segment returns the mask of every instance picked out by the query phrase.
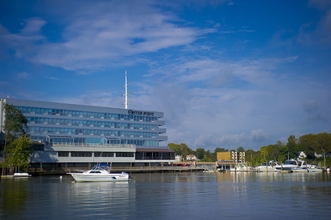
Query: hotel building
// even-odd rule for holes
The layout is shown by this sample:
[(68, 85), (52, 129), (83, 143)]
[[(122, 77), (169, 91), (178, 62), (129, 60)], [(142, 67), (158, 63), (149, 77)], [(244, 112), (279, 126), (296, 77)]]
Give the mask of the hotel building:
[(113, 166), (159, 166), (170, 163), (175, 162), (175, 156), (173, 151), (169, 150), (166, 146), (162, 146), (162, 141), (167, 141), (167, 136), (162, 135), (167, 131), (164, 127), (165, 123), (162, 112), (104, 107), (48, 102), (23, 100), (8, 98), (0, 99), (0, 125), (2, 134), (5, 120), (5, 113), (3, 107), (6, 103), (14, 106), (22, 112), (28, 121), (28, 133), (33, 143), (33, 148), (34, 152), (30, 159), (31, 167), (40, 168), (57, 168), (90, 167), (99, 162), (111, 162)]

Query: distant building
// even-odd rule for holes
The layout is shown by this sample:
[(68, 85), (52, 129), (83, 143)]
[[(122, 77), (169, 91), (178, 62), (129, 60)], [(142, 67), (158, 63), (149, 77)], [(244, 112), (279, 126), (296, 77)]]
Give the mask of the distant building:
[(3, 107), (5, 103), (12, 105), (16, 107), (23, 112), (28, 121), (28, 133), (34, 144), (34, 152), (31, 158), (31, 167), (63, 167), (90, 166), (95, 163), (100, 162), (112, 162), (114, 166), (141, 166), (158, 165), (175, 161), (175, 153), (166, 146), (162, 146), (162, 142), (167, 140), (167, 136), (162, 136), (167, 132), (164, 127), (165, 123), (162, 112), (131, 109), (126, 109), (69, 104), (49, 102), (22, 100), (9, 98), (0, 99), (0, 124), (1, 132), (3, 132), (3, 126), (6, 119)]
[(187, 155), (186, 158), (187, 161), (197, 161), (197, 157), (195, 155), (191, 154), (192, 155)]
[(303, 159), (307, 157), (307, 155), (302, 151), (301, 151), (298, 156), (299, 159)]
[(230, 161), (237, 162), (235, 161), (245, 162), (245, 152), (239, 152), (231, 151), (229, 152), (217, 152), (217, 161)]
[(175, 161), (178, 162), (182, 162), (182, 156), (180, 155), (176, 155), (175, 157)]

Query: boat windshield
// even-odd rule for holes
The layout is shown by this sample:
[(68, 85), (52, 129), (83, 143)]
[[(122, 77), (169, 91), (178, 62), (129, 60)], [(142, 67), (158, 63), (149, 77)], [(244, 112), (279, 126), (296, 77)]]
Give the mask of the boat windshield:
[(293, 160), (287, 160), (287, 162), (286, 160), (284, 164), (295, 165), (297, 165), (297, 162)]
[(92, 170), (109, 170), (111, 166), (111, 163), (99, 163), (93, 167)]

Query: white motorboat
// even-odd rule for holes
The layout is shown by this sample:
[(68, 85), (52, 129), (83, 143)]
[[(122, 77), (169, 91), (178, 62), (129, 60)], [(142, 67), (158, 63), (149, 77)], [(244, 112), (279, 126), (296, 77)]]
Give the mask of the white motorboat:
[(31, 175), (27, 173), (14, 173), (13, 177), (17, 178), (18, 177), (31, 177)]
[(298, 160), (298, 167), (292, 168), (292, 172), (309, 172), (308, 168), (311, 166), (309, 165), (304, 161)]
[(308, 167), (308, 172), (321, 172), (324, 170), (315, 165), (310, 165), (312, 166)]
[(309, 171), (307, 167), (295, 167), (297, 168), (292, 168), (292, 172), (309, 172)]
[(251, 167), (249, 167), (244, 164), (237, 164), (234, 168), (230, 168), (230, 171), (233, 172), (244, 172), (253, 171)]
[(69, 174), (74, 178), (76, 182), (113, 182), (124, 181), (128, 181), (130, 177), (128, 173), (124, 172), (118, 173), (111, 173), (109, 167), (101, 164), (98, 164), (90, 170), (85, 171), (81, 173), (67, 173)]
[(295, 160), (293, 159), (290, 159), (286, 160), (283, 164), (279, 165), (276, 165), (275, 167), (276, 171), (291, 171), (295, 168), (298, 168), (299, 167), (299, 163)]
[(276, 171), (275, 166), (278, 164), (272, 161), (269, 161), (269, 163), (264, 163), (261, 165), (257, 167), (256, 168), (257, 172), (274, 172)]

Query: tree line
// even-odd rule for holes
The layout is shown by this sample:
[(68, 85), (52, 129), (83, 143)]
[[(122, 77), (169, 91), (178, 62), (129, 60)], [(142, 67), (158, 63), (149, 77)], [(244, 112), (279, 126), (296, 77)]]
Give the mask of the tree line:
[[(195, 150), (190, 149), (187, 144), (183, 143), (179, 144), (173, 143), (169, 143), (168, 147), (175, 152), (176, 155), (181, 155), (184, 161), (187, 155), (195, 155), (198, 160), (205, 162), (213, 162), (217, 161), (217, 152), (226, 152), (230, 151), (245, 152), (246, 158), (246, 162), (253, 166), (257, 166), (265, 162), (273, 160), (279, 163), (285, 162), (284, 161), (289, 158), (293, 158), (296, 159), (301, 151), (305, 152), (307, 162), (314, 163), (323, 162), (324, 167), (331, 165), (331, 133), (322, 132), (324, 133), (313, 134), (309, 134), (303, 135), (297, 138), (293, 135), (289, 136), (286, 144), (278, 140), (276, 144), (272, 144), (265, 146), (261, 146), (259, 150), (256, 151), (251, 149), (245, 150), (241, 145), (236, 149), (229, 150), (224, 148), (216, 147), (214, 151), (206, 150), (203, 148), (198, 148)], [(322, 157), (318, 156), (321, 155)]]

